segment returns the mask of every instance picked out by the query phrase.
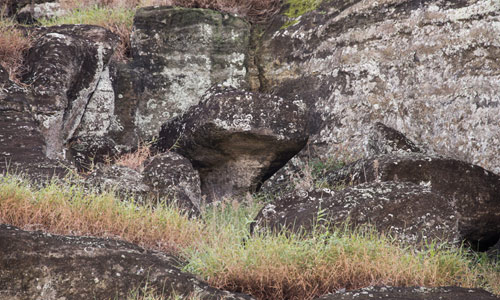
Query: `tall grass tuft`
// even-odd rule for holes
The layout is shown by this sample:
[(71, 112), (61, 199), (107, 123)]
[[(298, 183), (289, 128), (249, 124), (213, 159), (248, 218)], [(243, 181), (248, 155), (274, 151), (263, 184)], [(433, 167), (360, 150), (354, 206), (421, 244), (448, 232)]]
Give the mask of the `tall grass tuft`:
[(32, 42), (29, 36), (27, 36), (16, 27), (16, 23), (11, 19), (4, 17), (0, 14), (0, 63), (6, 70), (9, 74), (10, 80), (19, 83), (19, 76), (22, 72), (23, 58), (25, 53), (31, 46)]

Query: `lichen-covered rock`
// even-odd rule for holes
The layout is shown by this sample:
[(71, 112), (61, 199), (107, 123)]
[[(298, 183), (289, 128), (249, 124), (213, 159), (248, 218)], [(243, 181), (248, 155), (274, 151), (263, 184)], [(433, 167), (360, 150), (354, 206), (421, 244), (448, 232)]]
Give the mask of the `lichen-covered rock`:
[(44, 139), (38, 127), (37, 123), (30, 113), (30, 100), (28, 91), (8, 79), (8, 74), (0, 65), (0, 175), (7, 171), (10, 173), (25, 173), (29, 174), (31, 178), (37, 180), (46, 180), (54, 175), (59, 176), (64, 176), (68, 170), (61, 164), (46, 158), (44, 153), (45, 145)]
[(68, 151), (72, 161), (79, 171), (90, 171), (96, 164), (103, 163), (110, 163), (119, 153), (117, 147), (113, 140), (105, 136), (96, 136), (91, 135), (87, 136), (81, 136), (71, 139), (69, 143)]
[(62, 8), (61, 4), (57, 2), (48, 2), (46, 3), (34, 4), (33, 6), (27, 5), (17, 12), (16, 17), (18, 22), (28, 24), (36, 22), (36, 20), (45, 19), (49, 19), (53, 18), (60, 17), (66, 14), (68, 12)]
[(191, 210), (196, 213), (200, 211), (201, 200), (200, 179), (197, 171), (193, 169), (191, 162), (187, 159), (176, 153), (170, 151), (159, 154), (149, 159), (145, 164), (143, 174), (144, 178), (144, 182), (148, 184), (156, 197), (167, 197), (175, 199), (176, 203), (181, 207)]
[(0, 298), (25, 300), (40, 299), (50, 300), (63, 299), (126, 299), (132, 291), (140, 289), (146, 285), (165, 297), (176, 295), (188, 297), (194, 295), (200, 299), (254, 299), (246, 295), (233, 293), (212, 288), (192, 275), (180, 271), (180, 261), (174, 257), (161, 252), (149, 251), (132, 244), (121, 241), (100, 238), (52, 235), (39, 232), (29, 232), (7, 225), (0, 225)]
[(500, 299), (492, 294), (481, 289), (475, 289), (456, 287), (436, 287), (432, 288), (418, 287), (388, 287), (371, 287), (345, 292), (346, 291), (325, 295), (314, 299), (317, 300), (374, 300), (378, 299), (391, 300), (467, 300), (489, 300)]
[(156, 145), (162, 152), (171, 148), (189, 159), (200, 174), (202, 192), (209, 202), (226, 197), (237, 196), (258, 190), (261, 184), (305, 146), (308, 138), (307, 119), (308, 111), (304, 102), (297, 98), (289, 99), (257, 93), (240, 91), (233, 89), (224, 89), (219, 86), (210, 89), (198, 105), (191, 108), (184, 114), (163, 125)]
[(229, 14), (206, 9), (193, 9), (174, 7), (148, 7), (137, 10), (134, 20), (134, 25), (131, 37), (132, 67), (140, 73), (139, 84), (136, 89), (140, 90), (137, 110), (135, 114), (135, 123), (141, 140), (149, 140), (157, 135), (163, 123), (184, 112), (191, 106), (197, 104), (204, 92), (214, 84), (224, 84), (236, 87), (246, 86), (246, 68), (245, 64), (249, 45), (250, 25), (242, 19)]
[(341, 191), (335, 191), (327, 189), (306, 191), (299, 190), (281, 197), (271, 204), (266, 205), (259, 213), (253, 226), (253, 231), (263, 228), (270, 228), (276, 231), (284, 228), (296, 231), (311, 231), (317, 224), (327, 224), (328, 226), (341, 225), (347, 221), (353, 226), (371, 224), (375, 226), (377, 230), (395, 235), (399, 240), (416, 244), (426, 239), (440, 239), (448, 243), (457, 244), (461, 243), (461, 237), (457, 223), (460, 217), (458, 213), (453, 200), (432, 192), (430, 187), (406, 182), (383, 182), (381, 183), (367, 183), (347, 188)]
[(476, 245), (481, 243), (485, 247), (493, 245), (500, 237), (500, 176), (486, 170), (476, 165), (453, 159), (433, 155), (415, 153), (406, 155), (398, 154), (382, 155), (360, 160), (337, 171), (327, 175), (328, 182), (332, 185), (342, 184), (353, 185), (366, 182), (381, 182), (386, 181), (409, 182), (428, 185), (433, 192), (442, 195), (447, 199), (452, 199), (460, 216), (458, 226), (463, 237)]
[(315, 11), (302, 15), (293, 26), (281, 15), (277, 16), (262, 38), (259, 54), (261, 89), (284, 97), (297, 94), (303, 99), (312, 101), (319, 116), (309, 146), (323, 157), (363, 153), (363, 139), (372, 124), (378, 121), (405, 133), (419, 145), (439, 154), (453, 157), (479, 165), (500, 174), (500, 157), (497, 152), (500, 147), (500, 59), (500, 2), (487, 0), (456, 1), (452, 0), (436, 0), (426, 1), (404, 0), (363, 1), (353, 0), (325, 0)]
[(118, 42), (118, 36), (103, 28), (89, 25), (63, 25), (35, 30), (36, 40), (34, 45), (29, 51), (26, 61), (27, 72), (23, 77), (23, 82), (29, 84), (33, 95), (33, 99), (30, 104), (35, 117), (39, 123), (44, 137), (46, 146), (45, 151), (47, 158), (65, 158), (65, 143), (71, 139), (81, 120), (89, 100), (95, 90), (103, 72)]
[(403, 154), (407, 153), (422, 152), (422, 150), (418, 147), (402, 133), (377, 121), (370, 129), (368, 134), (365, 139), (365, 152), (367, 157), (384, 154), (395, 153)]
[(123, 196), (133, 197), (140, 202), (144, 202), (147, 198), (152, 188), (143, 182), (143, 176), (140, 170), (136, 170), (125, 166), (115, 165), (107, 165), (101, 164), (96, 166), (96, 169), (86, 178), (86, 182), (92, 186), (102, 189), (114, 190), (114, 191)]

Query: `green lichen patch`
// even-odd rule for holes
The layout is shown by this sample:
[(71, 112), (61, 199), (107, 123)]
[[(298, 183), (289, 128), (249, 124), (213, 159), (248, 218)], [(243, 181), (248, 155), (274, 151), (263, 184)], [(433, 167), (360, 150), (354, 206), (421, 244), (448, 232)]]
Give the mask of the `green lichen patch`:
[(286, 28), (297, 23), (298, 22), (297, 18), (308, 12), (315, 10), (324, 0), (289, 0), (285, 3), (290, 7), (284, 12), (284, 15), (290, 18), (281, 28), (282, 29)]

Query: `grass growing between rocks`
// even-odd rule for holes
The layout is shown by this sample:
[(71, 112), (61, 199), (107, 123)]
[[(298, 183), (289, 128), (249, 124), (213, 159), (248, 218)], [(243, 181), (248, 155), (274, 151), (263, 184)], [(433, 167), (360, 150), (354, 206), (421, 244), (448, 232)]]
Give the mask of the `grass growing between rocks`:
[(97, 6), (90, 6), (88, 7), (82, 7), (71, 10), (70, 13), (64, 16), (56, 18), (39, 20), (42, 26), (53, 26), (65, 24), (86, 24), (100, 26), (105, 28), (116, 34), (120, 37), (120, 44), (115, 51), (115, 55), (118, 59), (123, 60), (129, 56), (128, 52), (130, 48), (130, 35), (132, 30), (133, 20), (135, 13), (135, 9), (121, 7), (113, 8)]
[[(168, 252), (182, 257), (187, 263), (183, 270), (200, 275), (215, 287), (251, 294), (260, 299), (310, 299), (314, 296), (344, 288), (351, 289), (374, 285), (413, 286), (438, 286), (455, 285), (467, 287), (484, 287), (500, 295), (500, 267), (481, 257), (475, 256), (462, 249), (432, 246), (423, 252), (410, 247), (402, 247), (389, 237), (377, 233), (369, 228), (360, 228), (353, 231), (342, 227), (332, 231), (317, 230), (312, 236), (260, 233), (250, 236), (249, 225), (262, 204), (254, 202), (244, 203), (228, 202), (206, 209), (202, 219), (190, 219), (174, 206), (160, 203), (157, 207), (136, 204), (132, 199), (121, 201), (111, 192), (98, 193), (90, 192), (79, 186), (53, 181), (40, 189), (15, 176), (6, 175), (0, 178), (0, 222), (17, 226), (26, 229), (38, 229), (58, 234), (87, 235), (115, 237), (149, 248)], [(142, 293), (133, 299), (163, 299), (151, 294), (150, 298)]]

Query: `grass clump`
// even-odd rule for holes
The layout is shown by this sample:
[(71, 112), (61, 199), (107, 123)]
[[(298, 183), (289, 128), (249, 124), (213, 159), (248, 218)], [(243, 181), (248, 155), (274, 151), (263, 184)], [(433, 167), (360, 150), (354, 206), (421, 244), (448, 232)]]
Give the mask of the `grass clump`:
[(120, 37), (120, 44), (115, 51), (115, 56), (120, 60), (124, 60), (129, 56), (130, 42), (130, 38), (133, 22), (133, 18), (135, 14), (135, 9), (120, 7), (115, 8), (105, 7), (95, 5), (87, 7), (84, 6), (71, 10), (70, 13), (64, 16), (56, 18), (39, 20), (42, 26), (53, 26), (65, 24), (86, 24), (100, 26), (105, 28), (116, 34)]
[(29, 36), (27, 36), (20, 30), (16, 27), (16, 23), (11, 19), (2, 17), (0, 13), (0, 64), (5, 68), (9, 75), (10, 80), (19, 83), (19, 77), (22, 71), (23, 58), (25, 53), (31, 46), (32, 42)]
[[(260, 232), (250, 236), (249, 226), (262, 205), (250, 199), (245, 203), (228, 201), (206, 207), (201, 219), (191, 219), (177, 207), (165, 204), (154, 206), (137, 204), (131, 199), (120, 200), (113, 192), (96, 193), (68, 183), (54, 181), (41, 188), (32, 186), (28, 182), (11, 175), (5, 175), (0, 178), (0, 222), (10, 224), (26, 229), (39, 229), (58, 234), (89, 235), (119, 238), (152, 249), (160, 250), (182, 257), (186, 263), (184, 270), (197, 274), (216, 287), (233, 291), (248, 293), (260, 299), (310, 299), (316, 296), (344, 288), (349, 290), (374, 285), (411, 286), (444, 286), (483, 287), (500, 295), (500, 267), (485, 258), (471, 254), (462, 248), (439, 246), (431, 242), (425, 250), (399, 244), (395, 239), (376, 232), (370, 226), (353, 230), (346, 226), (328, 230), (320, 226), (311, 234), (278, 233)], [(177, 299), (148, 291), (147, 286), (132, 293), (130, 299)]]

